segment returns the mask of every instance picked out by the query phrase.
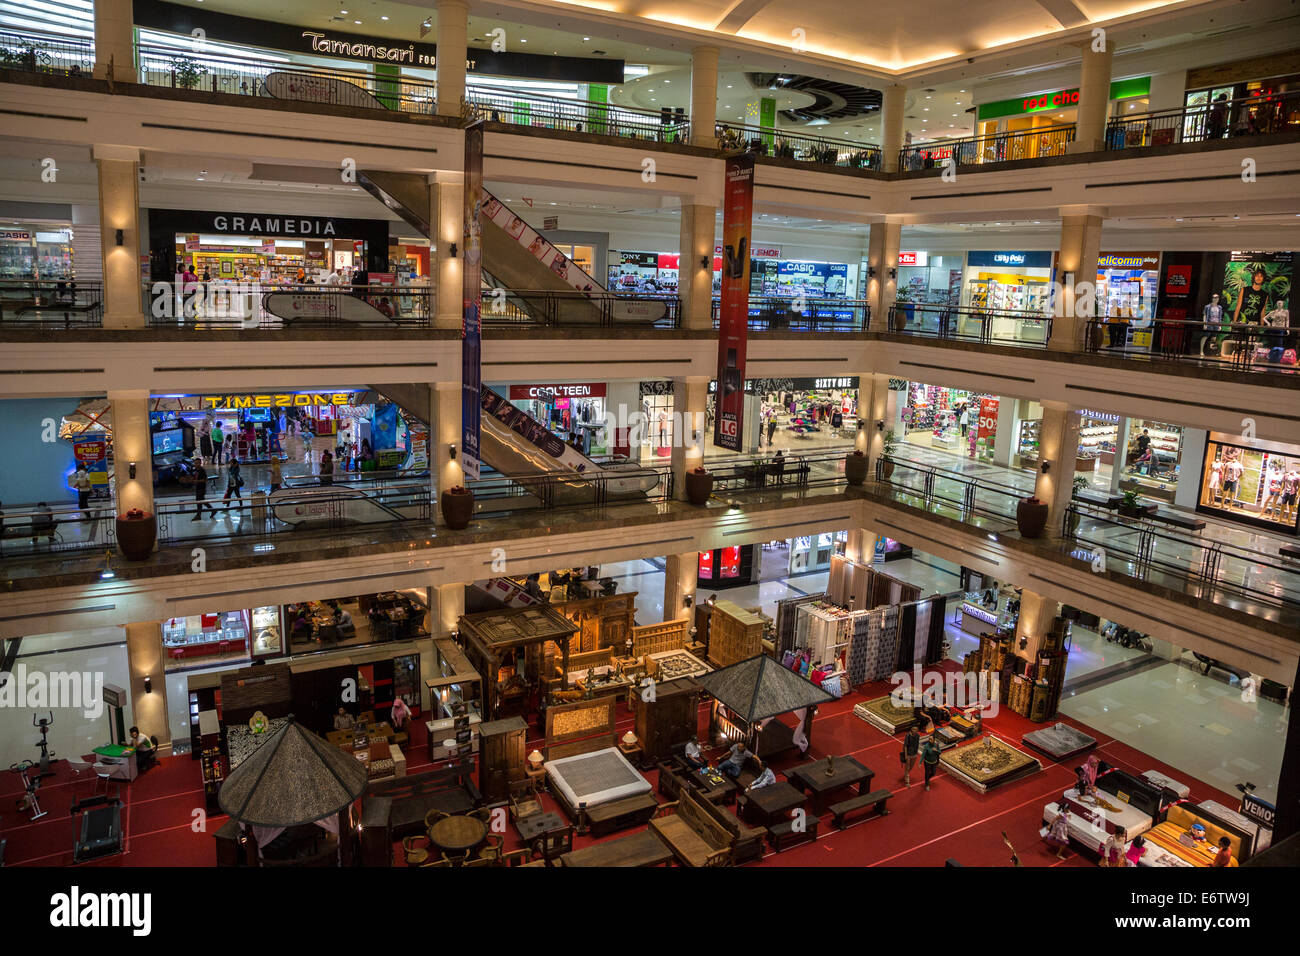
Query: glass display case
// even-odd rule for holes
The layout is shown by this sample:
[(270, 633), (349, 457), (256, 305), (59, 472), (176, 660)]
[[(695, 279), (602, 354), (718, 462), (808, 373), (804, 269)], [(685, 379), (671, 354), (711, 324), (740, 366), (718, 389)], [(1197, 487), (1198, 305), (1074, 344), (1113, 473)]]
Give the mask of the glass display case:
[(247, 653), (249, 636), (248, 615), (246, 611), (241, 610), (172, 618), (164, 621), (162, 627), (163, 645), (168, 664), (172, 665), (197, 658), (216, 656), (227, 656)]
[(1038, 420), (1021, 421), (1017, 444), (1017, 454), (1019, 458), (1019, 466), (1023, 468), (1036, 469), (1038, 465), (1040, 456), (1039, 445), (1042, 421)]

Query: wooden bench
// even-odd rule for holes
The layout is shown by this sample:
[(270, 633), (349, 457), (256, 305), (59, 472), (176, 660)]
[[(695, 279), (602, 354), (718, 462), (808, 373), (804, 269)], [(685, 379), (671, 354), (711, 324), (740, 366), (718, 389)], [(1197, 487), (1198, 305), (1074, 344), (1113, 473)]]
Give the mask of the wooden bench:
[(1280, 555), (1285, 558), (1300, 559), (1300, 546), (1282, 546), (1279, 550)]
[(737, 865), (756, 860), (761, 859), (764, 839), (767, 829), (762, 826), (752, 826), (742, 821), (727, 807), (699, 798), (698, 802), (705, 811), (726, 829), (731, 836), (732, 862)]
[(845, 829), (845, 817), (861, 809), (872, 807), (874, 813), (882, 816), (888, 814), (887, 801), (893, 796), (892, 792), (886, 789), (880, 789), (833, 804), (830, 808), (836, 829)]
[(473, 781), (472, 765), (467, 762), (445, 768), (371, 784), (363, 802), (363, 814), (366, 802), (378, 797), (387, 797), (392, 800), (389, 823), (393, 840), (425, 833), (424, 819), (431, 809), (455, 815), (466, 813), (483, 805), (482, 797)]
[(817, 816), (809, 814), (805, 817), (801, 829), (795, 830), (795, 820), (787, 820), (775, 825), (768, 830), (768, 839), (774, 851), (781, 852), (789, 843), (798, 843), (804, 840), (816, 840), (820, 821)]
[(659, 808), (659, 804), (651, 793), (635, 795), (588, 808), (584, 811), (592, 836), (598, 836), (645, 823), (651, 819)]
[(1175, 512), (1157, 509), (1150, 517), (1155, 520), (1171, 526), (1187, 530), (1198, 531), (1204, 529), (1207, 524), (1204, 520)]
[(661, 805), (657, 814), (649, 823), (650, 828), (672, 851), (675, 858), (684, 866), (699, 867), (724, 866), (730, 862), (732, 850), (732, 835), (705, 808), (706, 804), (692, 792), (684, 791), (679, 801)]

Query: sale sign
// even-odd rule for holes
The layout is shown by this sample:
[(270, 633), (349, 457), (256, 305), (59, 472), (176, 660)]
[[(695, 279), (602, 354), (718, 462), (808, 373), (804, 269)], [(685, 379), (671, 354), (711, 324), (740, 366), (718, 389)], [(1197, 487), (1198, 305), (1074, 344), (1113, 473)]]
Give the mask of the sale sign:
[(984, 439), (991, 439), (995, 435), (996, 429), (999, 405), (999, 399), (986, 397), (980, 400), (977, 438)]
[(714, 444), (731, 451), (741, 452), (745, 395), (744, 388), (750, 278), (750, 253), (755, 162), (752, 153), (727, 158), (725, 167), (722, 282), (721, 288), (717, 385)]

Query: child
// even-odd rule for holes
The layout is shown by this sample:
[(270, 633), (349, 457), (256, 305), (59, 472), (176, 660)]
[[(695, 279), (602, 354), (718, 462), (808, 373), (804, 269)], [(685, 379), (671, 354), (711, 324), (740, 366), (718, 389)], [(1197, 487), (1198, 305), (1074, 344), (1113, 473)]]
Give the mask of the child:
[(1068, 810), (1062, 808), (1058, 816), (1051, 826), (1045, 838), (1045, 842), (1052, 846), (1056, 847), (1056, 858), (1062, 861), (1065, 857), (1065, 852), (1069, 845), (1069, 829)]

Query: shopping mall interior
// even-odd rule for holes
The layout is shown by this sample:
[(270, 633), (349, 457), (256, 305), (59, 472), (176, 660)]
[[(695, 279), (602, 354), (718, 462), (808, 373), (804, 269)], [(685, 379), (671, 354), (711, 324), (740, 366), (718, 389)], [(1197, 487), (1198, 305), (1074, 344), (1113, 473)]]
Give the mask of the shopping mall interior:
[(1288, 318), (1300, 216), (1300, 18), (1289, 1), (970, 4), (919, 29), (900, 11), (844, 23), (842, 5), (531, 2), (307, 0), (275, 10), (243, 0), (0, 0), (0, 766), (0, 865), (30, 867), (984, 866), (1189, 868), (1295, 864), (1300, 817), (1300, 364), (1300, 324)]

